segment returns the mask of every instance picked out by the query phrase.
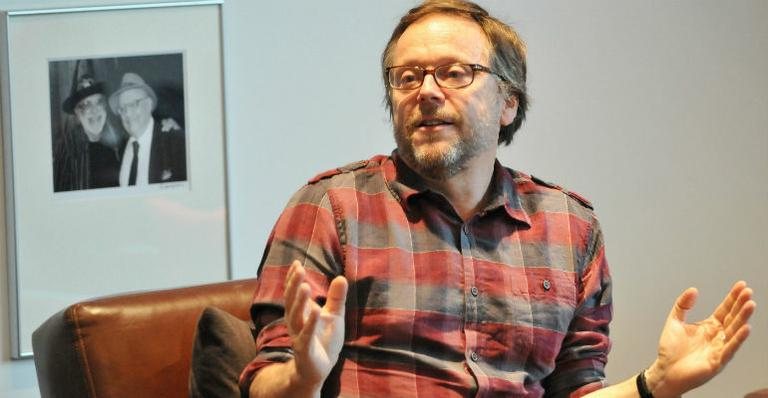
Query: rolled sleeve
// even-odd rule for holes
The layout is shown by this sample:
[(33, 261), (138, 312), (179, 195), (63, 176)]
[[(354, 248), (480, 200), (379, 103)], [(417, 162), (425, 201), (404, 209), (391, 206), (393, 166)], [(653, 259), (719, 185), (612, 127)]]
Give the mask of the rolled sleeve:
[(325, 296), (330, 280), (341, 273), (341, 246), (332, 207), (328, 195), (320, 184), (305, 186), (293, 196), (278, 220), (270, 236), (259, 270), (258, 281), (251, 308), (251, 315), (258, 332), (255, 342), (258, 352), (257, 356), (247, 365), (241, 374), (239, 382), (242, 396), (246, 396), (252, 382), (259, 370), (271, 364), (285, 362), (292, 359), (291, 340), (283, 320), (284, 306), (284, 281), (291, 263), (296, 259), (305, 267), (312, 298), (321, 305), (325, 302)]
[(555, 370), (544, 381), (546, 397), (580, 397), (601, 388), (605, 385), (605, 376), (604, 369), (611, 346), (609, 335), (609, 324), (612, 318), (611, 277), (606, 259), (602, 233), (598, 222), (594, 218), (585, 254), (580, 270), (579, 291), (577, 307), (557, 358)]

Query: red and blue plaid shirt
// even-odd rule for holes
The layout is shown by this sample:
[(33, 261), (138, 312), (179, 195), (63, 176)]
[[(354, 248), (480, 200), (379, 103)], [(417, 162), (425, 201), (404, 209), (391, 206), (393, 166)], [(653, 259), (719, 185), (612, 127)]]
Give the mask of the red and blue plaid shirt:
[(608, 327), (612, 315), (610, 274), (605, 258), (601, 230), (589, 204), (578, 196), (496, 163), (486, 207), (465, 223), (442, 195), (428, 189), (419, 177), (399, 160), (395, 151), (392, 157), (380, 156), (320, 175), (293, 196), (272, 231), (262, 265), (252, 310), (256, 324), (263, 327), (256, 340), (259, 354), (240, 377), (244, 389), (262, 366), (291, 359), (290, 340), (281, 318), (264, 325), (264, 314), (282, 311), (284, 279), (289, 266), (295, 258), (305, 266), (315, 301), (322, 303), (329, 281), (342, 274), (351, 282), (346, 307), (346, 336), (339, 363), (324, 384), (323, 396), (360, 397), (542, 397), (579, 396), (603, 387), (605, 365), (610, 347)]

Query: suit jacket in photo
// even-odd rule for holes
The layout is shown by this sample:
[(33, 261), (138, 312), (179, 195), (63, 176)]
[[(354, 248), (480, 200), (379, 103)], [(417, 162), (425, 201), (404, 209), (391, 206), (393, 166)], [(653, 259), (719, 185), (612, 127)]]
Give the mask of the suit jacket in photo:
[[(153, 134), (150, 151), (148, 178), (148, 184), (187, 181), (185, 134), (182, 128), (171, 119), (159, 120), (155, 119), (154, 122)], [(124, 155), (126, 149), (124, 145), (122, 153)]]
[(149, 183), (160, 183), (187, 180), (185, 135), (184, 131), (174, 122), (172, 126), (168, 127), (164, 126), (162, 121), (155, 120), (151, 150), (149, 168)]

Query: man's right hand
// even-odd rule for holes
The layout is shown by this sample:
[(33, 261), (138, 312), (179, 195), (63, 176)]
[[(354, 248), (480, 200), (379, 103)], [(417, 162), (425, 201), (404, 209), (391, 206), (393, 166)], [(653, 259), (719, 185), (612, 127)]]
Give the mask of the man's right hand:
[(319, 397), (324, 382), (337, 362), (343, 345), (345, 334), (345, 306), (348, 284), (347, 279), (340, 275), (331, 281), (326, 297), (326, 302), (322, 307), (312, 299), (310, 286), (306, 281), (306, 271), (299, 261), (294, 261), (290, 267), (285, 282), (285, 310), (284, 319), (292, 344), (294, 358), (288, 362), (271, 364), (258, 372), (250, 387), (250, 397), (260, 398), (267, 397)]
[(294, 261), (291, 266), (287, 275), (285, 285), (285, 320), (292, 343), (294, 354), (294, 363), (297, 381), (313, 386), (319, 389), (337, 362), (344, 341), (345, 327), (345, 305), (348, 286), (347, 280), (342, 276), (336, 277), (330, 284), (324, 306), (320, 307), (312, 298), (309, 284), (305, 281), (306, 271), (299, 261)]

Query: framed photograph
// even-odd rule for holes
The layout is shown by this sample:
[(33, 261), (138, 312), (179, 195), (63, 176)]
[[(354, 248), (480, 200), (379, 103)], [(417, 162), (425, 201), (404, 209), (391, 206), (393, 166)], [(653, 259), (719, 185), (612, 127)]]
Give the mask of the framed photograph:
[(199, 1), (195, 2), (3, 12), (0, 21), (5, 40), (0, 50), (6, 241), (13, 358), (32, 356), (31, 334), (45, 319), (71, 304), (84, 299), (123, 292), (175, 287), (230, 279), (226, 193), (226, 159), (223, 82), (222, 1)]
[[(56, 60), (49, 61), (51, 129), (52, 182), (54, 194), (111, 187), (129, 187), (160, 188), (162, 184), (186, 182), (186, 136), (185, 131), (183, 53), (177, 53)], [(146, 171), (139, 172), (139, 160), (145, 148)], [(134, 145), (140, 151), (134, 156)], [(132, 105), (125, 101), (139, 101)]]

